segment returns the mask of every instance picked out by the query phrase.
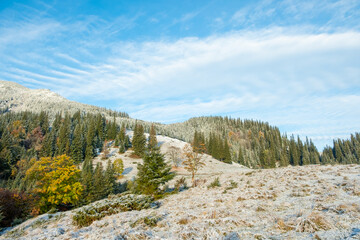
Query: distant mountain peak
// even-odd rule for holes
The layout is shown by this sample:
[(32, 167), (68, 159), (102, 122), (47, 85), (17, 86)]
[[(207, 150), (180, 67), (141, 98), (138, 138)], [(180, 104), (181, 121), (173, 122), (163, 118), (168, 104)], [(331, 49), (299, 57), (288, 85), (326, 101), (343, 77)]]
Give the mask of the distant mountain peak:
[(43, 111), (49, 112), (50, 117), (54, 117), (59, 112), (65, 113), (66, 112), (73, 114), (78, 111), (97, 114), (98, 113), (109, 117), (114, 115), (121, 117), (128, 117), (127, 113), (122, 113), (91, 105), (76, 102), (69, 100), (54, 92), (48, 89), (30, 89), (14, 82), (0, 80), (0, 111), (10, 111), (14, 112), (29, 111), (36, 113)]
[(22, 90), (28, 89), (28, 90), (30, 89), (22, 85), (15, 82), (10, 81), (0, 80), (0, 91), (1, 93), (2, 89), (12, 88), (13, 89), (24, 89)]

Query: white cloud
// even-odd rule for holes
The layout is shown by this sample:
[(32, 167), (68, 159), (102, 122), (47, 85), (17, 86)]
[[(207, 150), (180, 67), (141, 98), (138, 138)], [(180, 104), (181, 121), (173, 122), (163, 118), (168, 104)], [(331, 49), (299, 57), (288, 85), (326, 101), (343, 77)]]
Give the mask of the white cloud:
[[(35, 49), (29, 53), (14, 55), (14, 63), (19, 64), (17, 68), (6, 68), (0, 75), (2, 79), (12, 79), (46, 87), (72, 99), (111, 100), (118, 103), (119, 109), (128, 111), (134, 117), (154, 121), (173, 122), (194, 116), (223, 114), (244, 118), (254, 118), (267, 121), (274, 125), (279, 125), (283, 130), (309, 136), (315, 139), (325, 139), (324, 133), (328, 133), (332, 136), (342, 136), (360, 128), (357, 124), (360, 112), (354, 103), (359, 104), (360, 74), (360, 32), (348, 32), (323, 34), (309, 33), (300, 29), (273, 28), (265, 30), (233, 32), (220, 36), (216, 35), (205, 38), (185, 38), (174, 41), (142, 42), (113, 42), (102, 47), (109, 50), (108, 54), (96, 56), (92, 47), (101, 44), (96, 39), (72, 51), (60, 51), (56, 48), (52, 49)], [(341, 121), (346, 123), (339, 128)], [(44, 32), (36, 30), (39, 34)]]

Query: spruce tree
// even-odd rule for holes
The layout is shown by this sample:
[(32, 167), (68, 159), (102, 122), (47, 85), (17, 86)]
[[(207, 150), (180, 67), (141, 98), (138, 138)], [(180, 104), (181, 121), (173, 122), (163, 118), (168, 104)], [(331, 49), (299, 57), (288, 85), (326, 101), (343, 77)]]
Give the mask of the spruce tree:
[(94, 143), (94, 151), (96, 147), (97, 148), (101, 149), (103, 147), (103, 143), (106, 137), (105, 126), (106, 128), (106, 122), (102, 115), (101, 114), (97, 114), (95, 119)]
[(312, 141), (311, 139), (310, 142), (309, 150), (310, 158), (310, 163), (313, 164), (319, 164), (320, 162), (320, 155), (316, 147)]
[(199, 148), (200, 146), (200, 137), (198, 132), (197, 131), (196, 129), (195, 131), (192, 143), (192, 147), (195, 148)]
[(110, 194), (114, 193), (114, 191), (116, 183), (115, 173), (113, 165), (109, 159), (107, 165), (107, 167), (104, 176), (104, 182), (105, 196), (107, 196)]
[(238, 163), (244, 166), (245, 166), (245, 162), (244, 155), (241, 145), (239, 148), (238, 155)]
[(39, 116), (39, 125), (41, 128), (43, 136), (45, 136), (49, 131), (49, 123), (48, 114), (46, 112), (42, 111), (41, 112)]
[(61, 121), (61, 113), (58, 113), (55, 115), (55, 119), (52, 125), (52, 131), (54, 131), (57, 135), (59, 130), (60, 129)]
[(83, 137), (82, 134), (81, 125), (79, 124), (77, 124), (74, 131), (74, 138), (71, 145), (71, 156), (75, 163), (79, 163), (83, 161), (84, 157)]
[(343, 154), (341, 150), (340, 143), (341, 143), (340, 140), (336, 141), (334, 139), (334, 146), (333, 150), (334, 154), (333, 154), (335, 158), (336, 162), (341, 163), (343, 163), (344, 159), (344, 158)]
[(144, 134), (144, 129), (142, 125), (140, 124), (136, 124), (135, 127), (133, 138), (132, 147), (133, 145), (134, 154), (135, 154), (140, 157), (145, 153), (146, 138)]
[(224, 149), (224, 160), (222, 160), (226, 163), (231, 164), (232, 162), (230, 151), (229, 146), (227, 140), (225, 140)]
[(104, 198), (106, 194), (106, 189), (104, 188), (105, 184), (105, 181), (103, 167), (101, 163), (99, 162), (98, 162), (94, 171), (93, 180), (93, 192), (94, 200), (98, 200)]
[(119, 140), (123, 142), (125, 142), (126, 132), (125, 124), (123, 123), (122, 122), (121, 128), (119, 134)]
[(151, 126), (149, 138), (148, 143), (148, 147), (149, 151), (151, 151), (157, 148), (157, 143), (158, 145), (157, 141), (155, 128), (153, 124)]
[(302, 148), (301, 159), (302, 157), (301, 163), (302, 161), (302, 165), (306, 165), (310, 164), (310, 154), (305, 144)]
[(91, 121), (90, 125), (87, 131), (86, 139), (86, 143), (85, 158), (88, 159), (92, 159), (95, 155), (95, 145), (94, 141), (95, 135), (95, 129), (93, 121)]
[(267, 149), (263, 149), (265, 150), (261, 151), (260, 155), (261, 167), (264, 168), (270, 168), (271, 160), (271, 152)]
[(84, 159), (86, 160), (83, 162), (81, 175), (82, 179), (82, 184), (84, 187), (83, 196), (82, 200), (83, 198), (84, 203), (89, 203), (93, 201), (94, 200), (93, 191), (94, 193), (93, 186), (93, 177), (94, 173), (93, 168), (93, 163), (92, 158), (88, 159)]
[(69, 139), (70, 131), (69, 127), (65, 121), (61, 126), (59, 132), (59, 134), (57, 144), (57, 150), (56, 155), (68, 154), (66, 153), (67, 149), (67, 146), (69, 146)]
[(300, 156), (296, 143), (294, 139), (294, 137), (292, 134), (290, 141), (290, 164), (294, 166), (295, 166), (299, 165), (300, 161)]
[(118, 139), (119, 153), (123, 153), (127, 150), (126, 143), (126, 132), (125, 125), (123, 122), (122, 125), (120, 129), (120, 131), (117, 138)]
[(48, 132), (45, 136), (45, 139), (44, 139), (42, 147), (40, 151), (40, 156), (43, 157), (53, 157), (54, 155), (56, 142), (56, 138), (55, 131), (50, 131), (52, 132)]
[(144, 156), (143, 160), (143, 164), (138, 164), (138, 170), (137, 177), (135, 182), (135, 186), (136, 191), (142, 194), (151, 195), (155, 195), (160, 192), (159, 187), (163, 184), (170, 180), (174, 177), (174, 173), (170, 172), (171, 166), (166, 163), (164, 157), (160, 152), (155, 150), (156, 151), (147, 152)]

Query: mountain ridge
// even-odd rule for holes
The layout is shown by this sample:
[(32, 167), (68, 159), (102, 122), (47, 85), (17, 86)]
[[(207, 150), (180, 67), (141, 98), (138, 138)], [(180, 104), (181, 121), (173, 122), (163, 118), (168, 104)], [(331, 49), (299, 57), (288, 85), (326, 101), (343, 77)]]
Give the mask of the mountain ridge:
[(0, 80), (0, 109), (2, 112), (9, 111), (17, 112), (26, 111), (30, 111), (35, 113), (39, 113), (46, 110), (52, 119), (58, 112), (74, 114), (78, 110), (85, 113), (87, 112), (103, 114), (107, 116), (114, 115), (114, 114), (120, 117), (127, 117), (129, 116), (125, 113), (114, 111), (108, 109), (69, 100), (54, 92), (48, 89), (32, 89), (25, 87), (20, 84), (8, 81)]

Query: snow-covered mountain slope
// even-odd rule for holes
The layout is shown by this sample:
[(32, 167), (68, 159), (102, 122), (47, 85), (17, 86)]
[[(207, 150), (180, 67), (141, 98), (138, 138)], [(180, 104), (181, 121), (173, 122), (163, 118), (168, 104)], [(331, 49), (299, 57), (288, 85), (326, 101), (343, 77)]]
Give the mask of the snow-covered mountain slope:
[(52, 118), (56, 114), (60, 112), (64, 113), (67, 112), (73, 114), (79, 110), (82, 112), (91, 113), (100, 113), (105, 115), (110, 115), (110, 111), (106, 109), (90, 105), (84, 104), (69, 100), (47, 89), (30, 89), (23, 86), (14, 82), (4, 81), (0, 81), (0, 110), (4, 110), (6, 109), (13, 112), (30, 111), (37, 113), (43, 111), (47, 111)]

